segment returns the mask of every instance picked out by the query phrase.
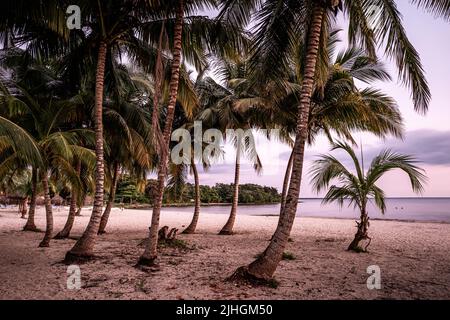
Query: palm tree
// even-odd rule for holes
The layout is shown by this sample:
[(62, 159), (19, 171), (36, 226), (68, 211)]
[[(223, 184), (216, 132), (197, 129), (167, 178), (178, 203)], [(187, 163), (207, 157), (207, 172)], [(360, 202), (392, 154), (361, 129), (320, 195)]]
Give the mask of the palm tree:
[(178, 83), (180, 70), (181, 58), (182, 33), (184, 12), (184, 0), (179, 0), (177, 5), (176, 14), (176, 21), (174, 31), (173, 57), (171, 67), (171, 80), (169, 86), (170, 95), (167, 110), (166, 120), (163, 135), (164, 148), (163, 149), (158, 168), (158, 182), (153, 207), (152, 219), (149, 236), (149, 240), (144, 252), (137, 263), (140, 265), (150, 265), (154, 263), (157, 256), (158, 233), (160, 213), (162, 204), (164, 187), (167, 167), (170, 137), (173, 122), (178, 91)]
[[(252, 123), (245, 111), (248, 109), (248, 105), (253, 106), (252, 102), (258, 99), (257, 97), (258, 93), (249, 86), (248, 76), (248, 62), (243, 59), (217, 59), (218, 65), (215, 71), (220, 77), (224, 85), (220, 84), (210, 77), (201, 78), (196, 85), (200, 100), (203, 105), (203, 109), (198, 118), (208, 126), (216, 128), (223, 132), (228, 140), (233, 143), (236, 151), (232, 203), (228, 220), (219, 232), (220, 235), (232, 235), (236, 217), (239, 198), (239, 184), (241, 157), (245, 156), (251, 161), (256, 172), (260, 173), (262, 169), (262, 165), (254, 147), (254, 139), (253, 134), (248, 131), (252, 129)], [(228, 129), (234, 130), (234, 134), (230, 136), (226, 136)], [(242, 108), (245, 103), (246, 109)]]
[(201, 200), (201, 196), (200, 185), (199, 176), (197, 168), (194, 157), (192, 157), (191, 160), (191, 170), (194, 177), (194, 211), (192, 219), (189, 225), (188, 226), (182, 233), (187, 234), (194, 234), (197, 227), (198, 222), (200, 213)]
[[(308, 137), (307, 144), (312, 145), (318, 136), (323, 133), (332, 143), (334, 134), (355, 144), (351, 131), (368, 131), (379, 137), (384, 137), (389, 134), (401, 139), (403, 130), (402, 117), (394, 100), (380, 91), (369, 87), (361, 90), (355, 84), (356, 79), (369, 85), (373, 82), (390, 80), (390, 76), (385, 70), (383, 64), (366, 56), (362, 50), (355, 48), (350, 48), (337, 54), (334, 63), (330, 61), (327, 67), (322, 72), (323, 79), (316, 85), (311, 102), (308, 130)], [(257, 108), (251, 113), (252, 121), (262, 127), (274, 126), (280, 129), (281, 139), (291, 145), (291, 136), (295, 135), (296, 123), (296, 117), (295, 110), (300, 92), (300, 80), (293, 71), (286, 83), (288, 90), (281, 91), (275, 86), (268, 87), (276, 92), (268, 91), (267, 96), (276, 97), (265, 103), (265, 108)], [(283, 184), (280, 213), (284, 211), (284, 207), (290, 176), (292, 170), (293, 154), (291, 153), (286, 170)], [(329, 46), (329, 56), (333, 55), (333, 49), (338, 31), (330, 35)], [(298, 70), (300, 66), (293, 65), (293, 70)]]
[[(349, 205), (353, 205), (360, 210), (360, 223), (357, 222), (357, 232), (348, 249), (359, 252), (366, 251), (370, 243), (371, 239), (368, 234), (369, 222), (369, 214), (367, 210), (367, 204), (373, 201), (383, 214), (386, 212), (385, 193), (376, 184), (381, 177), (388, 172), (395, 169), (399, 169), (403, 171), (408, 175), (413, 191), (420, 194), (423, 190), (423, 183), (427, 180), (423, 170), (416, 166), (417, 161), (413, 157), (396, 153), (390, 150), (385, 150), (379, 153), (373, 160), (367, 172), (365, 172), (363, 155), (361, 150), (361, 159), (358, 158), (351, 146), (345, 143), (339, 142), (334, 144), (331, 151), (338, 150), (344, 150), (350, 157), (353, 162), (356, 174), (349, 169), (341, 162), (332, 155), (322, 155), (319, 159), (315, 161), (310, 173), (312, 177), (313, 188), (318, 192), (328, 188), (328, 191), (323, 200), (323, 204), (337, 202), (343, 207), (345, 199), (349, 201)], [(367, 244), (364, 248), (360, 247), (360, 241), (369, 240)], [(329, 185), (334, 180), (339, 181), (338, 185)]]
[[(73, 185), (79, 185), (79, 180), (72, 165), (74, 156), (86, 163), (92, 160), (90, 150), (79, 146), (80, 139), (90, 140), (90, 132), (85, 129), (71, 129), (70, 125), (76, 117), (75, 110), (62, 103), (60, 97), (65, 88), (56, 71), (56, 65), (32, 59), (26, 52), (18, 49), (7, 50), (1, 61), (3, 67), (13, 71), (13, 77), (7, 80), (8, 87), (3, 88), (9, 92), (14, 92), (11, 99), (15, 102), (15, 108), (9, 109), (9, 117), (27, 131), (29, 135), (34, 137), (42, 162), (39, 168), (39, 176), (43, 188), (46, 211), (46, 230), (44, 238), (40, 244), (41, 247), (48, 247), (53, 231), (53, 221), (49, 182), (49, 172), (55, 172), (62, 173), (61, 181), (65, 179)], [(21, 159), (21, 152), (15, 152), (10, 156), (9, 163), (3, 162), (3, 166), (7, 167), (16, 163), (12, 159)], [(32, 166), (36, 165), (31, 161)]]
[(23, 231), (32, 231), (36, 232), (40, 230), (35, 226), (35, 213), (36, 203), (38, 191), (38, 185), (37, 181), (38, 171), (37, 169), (33, 167), (32, 169), (31, 184), (31, 191), (30, 204), (28, 212), (28, 216), (27, 221), (23, 228)]
[[(64, 239), (68, 238), (72, 229), (75, 219), (77, 208), (77, 203), (79, 199), (79, 194), (84, 191), (81, 190), (77, 190), (77, 186), (75, 185), (71, 187), (70, 202), (68, 216), (65, 224), (62, 230), (55, 235), (53, 239)], [(74, 167), (76, 171), (76, 175), (81, 179), (81, 170), (82, 164), (80, 160), (76, 159), (74, 160), (75, 164)]]
[(140, 91), (135, 85), (132, 79), (132, 75), (126, 67), (122, 66), (111, 66), (117, 79), (114, 90), (110, 87), (107, 91), (112, 91), (105, 104), (104, 119), (105, 124), (106, 139), (109, 149), (105, 157), (108, 168), (110, 180), (110, 186), (109, 195), (106, 207), (101, 218), (98, 233), (102, 235), (105, 231), (111, 210), (115, 199), (117, 184), (120, 178), (120, 172), (126, 170), (133, 172), (138, 176), (145, 176), (145, 172), (150, 171), (153, 167), (153, 152), (151, 145), (153, 139), (152, 134), (150, 113), (147, 107), (145, 99), (145, 92)]
[[(271, 278), (282, 258), (296, 214), (301, 183), (305, 145), (308, 138), (308, 120), (310, 116), (311, 100), (316, 82), (316, 77), (320, 72), (320, 59), (326, 52), (326, 45), (331, 23), (338, 12), (345, 12), (350, 24), (349, 33), (349, 41), (365, 49), (368, 55), (374, 59), (376, 44), (385, 45), (385, 53), (396, 62), (399, 72), (399, 76), (403, 83), (411, 89), (415, 109), (422, 112), (427, 110), (430, 99), (430, 93), (418, 54), (410, 42), (402, 25), (401, 17), (394, 1), (368, 0), (320, 0), (298, 1), (283, 3), (277, 0), (255, 1), (250, 6), (248, 1), (242, 2), (230, 0), (224, 0), (221, 15), (235, 21), (247, 22), (252, 11), (259, 9), (256, 16), (258, 22), (255, 36), (254, 55), (263, 64), (254, 64), (258, 69), (257, 78), (284, 79), (283, 75), (288, 67), (289, 57), (297, 48), (296, 39), (304, 39), (302, 49), (299, 56), (302, 60), (302, 79), (297, 116), (296, 134), (293, 151), (293, 168), (283, 213), (280, 217), (279, 223), (270, 243), (265, 252), (247, 267), (240, 268), (236, 275), (267, 280)], [(372, 10), (375, 5), (380, 13), (374, 19)], [(373, 23), (368, 23), (372, 17)]]
[(236, 217), (239, 199), (239, 193), (240, 165), (242, 154), (243, 153), (250, 159), (254, 162), (253, 167), (258, 174), (262, 169), (262, 165), (256, 152), (253, 135), (248, 134), (244, 136), (237, 132), (232, 139), (234, 146), (236, 150), (235, 167), (234, 173), (233, 192), (232, 203), (229, 217), (227, 221), (220, 231), (218, 235), (232, 235)]
[(14, 192), (22, 198), (19, 204), (18, 209), (22, 219), (26, 219), (25, 218), (27, 211), (27, 206), (29, 198), (31, 197), (33, 192), (32, 187), (33, 187), (32, 178), (32, 174), (30, 170), (26, 170), (15, 175), (12, 180), (13, 180), (12, 184), (14, 187)]
[[(104, 189), (104, 151), (103, 128), (103, 111), (104, 91), (105, 71), (108, 53), (127, 51), (132, 60), (143, 60), (148, 47), (138, 35), (142, 36), (141, 27), (145, 19), (149, 19), (150, 10), (148, 1), (109, 1), (105, 3), (79, 0), (74, 2), (82, 7), (84, 22), (92, 32), (80, 47), (85, 51), (93, 45), (97, 48), (97, 62), (95, 78), (95, 101), (94, 112), (95, 148), (96, 159), (94, 204), (91, 218), (83, 234), (70, 251), (66, 252), (66, 260), (69, 261), (88, 258), (92, 256), (95, 242), (102, 216)], [(80, 49), (72, 51), (72, 56), (78, 53)]]
[[(197, 159), (195, 152), (192, 151), (188, 166), (184, 161), (180, 164), (171, 163), (169, 166), (169, 178), (167, 186), (167, 189), (169, 196), (180, 197), (185, 186), (188, 173), (190, 167), (190, 174), (192, 174), (194, 179), (194, 211), (191, 222), (186, 229), (181, 232), (184, 234), (194, 234), (196, 230), (200, 215), (201, 199), (200, 179), (197, 167), (197, 160), (201, 163), (204, 171), (209, 170), (213, 161), (223, 156), (222, 150), (215, 150), (206, 158), (203, 151), (206, 146), (206, 143), (201, 145), (202, 151)], [(202, 122), (202, 129), (206, 131), (211, 124), (211, 114), (209, 109), (202, 109), (194, 120), (198, 122)], [(193, 130), (194, 122), (189, 120), (182, 116), (178, 121), (184, 124), (180, 127), (191, 131), (191, 150), (193, 150), (197, 147)]]

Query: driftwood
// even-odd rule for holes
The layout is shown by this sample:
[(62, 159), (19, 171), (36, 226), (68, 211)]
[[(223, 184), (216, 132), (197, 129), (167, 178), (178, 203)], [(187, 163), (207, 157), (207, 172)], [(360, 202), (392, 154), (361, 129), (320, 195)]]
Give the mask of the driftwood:
[[(168, 226), (163, 226), (158, 232), (158, 242), (170, 243), (171, 242), (175, 240), (178, 233), (179, 229), (175, 228), (171, 228), (170, 230)], [(147, 245), (149, 240), (150, 239), (146, 238), (139, 243), (139, 246), (143, 245)]]

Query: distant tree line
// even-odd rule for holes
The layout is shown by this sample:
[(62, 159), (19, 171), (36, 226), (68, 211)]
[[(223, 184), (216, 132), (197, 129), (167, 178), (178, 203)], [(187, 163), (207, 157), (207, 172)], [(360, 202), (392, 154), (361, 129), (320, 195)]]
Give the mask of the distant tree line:
[[(156, 186), (156, 180), (149, 180), (141, 182), (134, 178), (124, 174), (117, 186), (116, 203), (121, 203), (130, 204), (134, 203), (143, 204), (153, 204), (153, 199), (151, 196)], [(240, 184), (239, 203), (246, 204), (259, 204), (276, 203), (280, 202), (281, 196), (277, 189), (273, 187), (263, 186), (255, 184)], [(213, 186), (203, 185), (200, 186), (201, 202), (209, 204), (218, 203), (223, 204), (232, 202), (233, 192), (233, 184), (219, 183)], [(195, 192), (194, 185), (190, 183), (185, 183), (184, 185), (175, 189), (168, 188), (164, 194), (163, 204), (186, 204), (193, 203), (195, 198)]]

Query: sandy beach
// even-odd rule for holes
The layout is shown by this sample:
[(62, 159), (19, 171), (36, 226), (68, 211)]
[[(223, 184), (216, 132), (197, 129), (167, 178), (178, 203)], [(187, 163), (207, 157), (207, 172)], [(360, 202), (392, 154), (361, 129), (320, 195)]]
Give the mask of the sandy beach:
[[(113, 210), (106, 234), (98, 238), (96, 247), (97, 257), (92, 261), (81, 265), (82, 288), (78, 290), (67, 290), (67, 266), (61, 263), (65, 253), (80, 235), (89, 219), (90, 209), (84, 208), (81, 217), (77, 217), (72, 235), (73, 239), (51, 241), (51, 248), (37, 248), (38, 244), (44, 234), (20, 231), (25, 221), (20, 219), (16, 211), (0, 209), (0, 299), (450, 299), (450, 224), (385, 221), (372, 221), (370, 231), (373, 238), (369, 253), (359, 254), (345, 251), (355, 232), (355, 222), (351, 220), (312, 218), (298, 218), (295, 222), (287, 251), (295, 255), (295, 260), (284, 260), (274, 275), (279, 284), (277, 288), (244, 286), (224, 281), (237, 267), (248, 263), (266, 247), (277, 223), (277, 217), (237, 215), (236, 234), (232, 236), (218, 236), (217, 233), (227, 219), (227, 215), (211, 214), (201, 214), (198, 231), (196, 235), (180, 235), (179, 238), (187, 242), (189, 249), (165, 248), (161, 250), (159, 267), (147, 273), (133, 267), (143, 249), (138, 245), (146, 235), (152, 212), (145, 210)], [(191, 216), (172, 208), (162, 213), (160, 225), (181, 228), (189, 223)], [(378, 265), (381, 269), (381, 290), (368, 290), (366, 283), (368, 277), (367, 266)], [(55, 212), (55, 232), (61, 229), (67, 216), (67, 207)], [(38, 208), (36, 220), (38, 228), (45, 229), (44, 208)]]

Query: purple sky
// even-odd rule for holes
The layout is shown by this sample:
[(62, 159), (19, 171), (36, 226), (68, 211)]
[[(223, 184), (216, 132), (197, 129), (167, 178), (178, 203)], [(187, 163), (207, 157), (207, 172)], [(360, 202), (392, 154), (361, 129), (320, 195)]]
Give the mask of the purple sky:
[[(366, 134), (360, 136), (363, 142), (365, 152), (369, 158), (383, 148), (388, 147), (401, 152), (412, 154), (423, 162), (421, 166), (425, 169), (429, 179), (424, 196), (431, 197), (450, 197), (450, 65), (449, 61), (450, 53), (450, 24), (446, 23), (418, 10), (406, 1), (397, 1), (399, 7), (404, 16), (404, 24), (410, 39), (420, 53), (432, 94), (432, 100), (429, 111), (425, 117), (414, 111), (408, 90), (395, 81), (388, 83), (378, 83), (374, 85), (395, 98), (405, 119), (406, 139), (402, 141), (391, 139), (383, 141)], [(258, 176), (249, 165), (243, 165), (241, 171), (241, 183), (255, 183), (274, 186), (280, 189), (284, 175), (289, 149), (275, 142), (261, 141), (258, 151), (261, 155), (265, 169), (263, 173)], [(232, 183), (234, 167), (231, 162), (234, 156), (233, 149), (227, 145), (227, 164), (218, 165), (201, 174), (200, 179), (202, 184), (214, 184), (218, 182)], [(400, 172), (392, 172), (384, 177), (378, 184), (390, 197), (403, 196), (414, 196), (410, 189), (407, 178)], [(306, 174), (315, 155), (327, 152), (329, 145), (325, 139), (320, 139), (315, 145), (307, 149), (304, 180), (301, 192), (301, 197), (313, 197), (317, 195), (311, 191), (308, 178)], [(394, 66), (387, 62), (394, 79), (396, 75)], [(338, 23), (340, 28), (345, 28), (345, 20)]]

